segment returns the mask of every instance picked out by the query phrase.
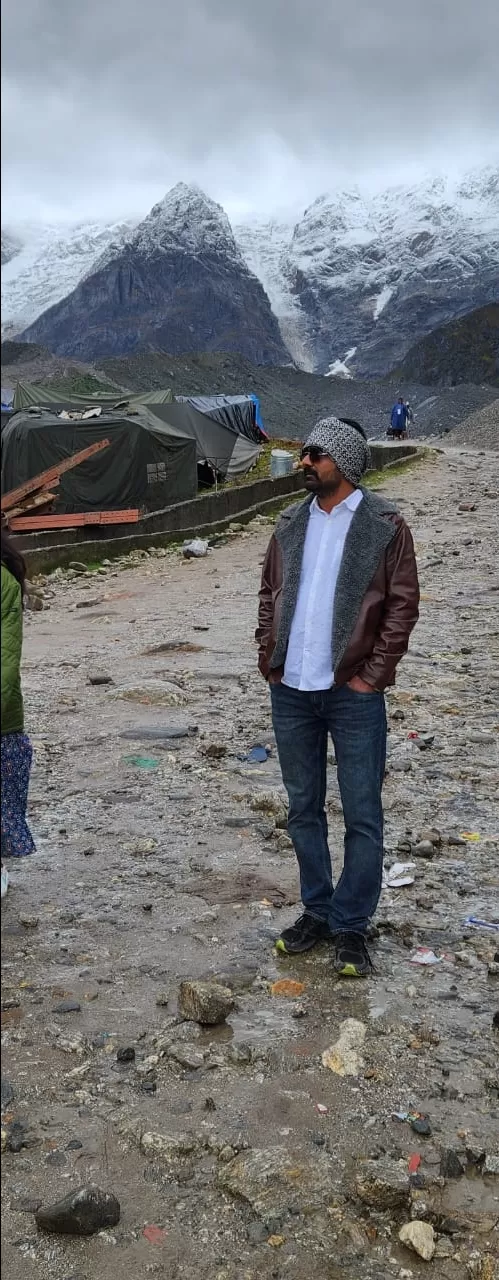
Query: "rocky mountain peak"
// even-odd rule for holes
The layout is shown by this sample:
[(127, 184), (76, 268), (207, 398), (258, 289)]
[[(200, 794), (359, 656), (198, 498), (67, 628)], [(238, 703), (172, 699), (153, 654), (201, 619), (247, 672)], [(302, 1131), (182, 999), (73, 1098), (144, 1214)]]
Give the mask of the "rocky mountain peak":
[(227, 255), (243, 264), (242, 258), (236, 243), (228, 217), (222, 207), (206, 195), (202, 189), (195, 184), (180, 182), (170, 190), (151, 210), (147, 216), (138, 226), (130, 241), (131, 248), (143, 253), (175, 248), (196, 255), (206, 253)]

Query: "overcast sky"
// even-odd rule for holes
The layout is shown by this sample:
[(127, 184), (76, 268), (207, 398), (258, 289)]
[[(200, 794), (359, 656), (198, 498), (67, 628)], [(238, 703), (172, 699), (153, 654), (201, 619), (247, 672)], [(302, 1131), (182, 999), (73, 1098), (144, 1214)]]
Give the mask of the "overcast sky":
[(355, 182), (378, 185), (416, 176), (425, 168), (458, 170), (497, 158), (499, 147), (499, 0), (3, 0), (2, 39), (3, 93), (3, 222), (52, 218), (70, 220), (141, 215), (178, 180), (196, 180), (235, 217), (304, 206), (324, 190)]

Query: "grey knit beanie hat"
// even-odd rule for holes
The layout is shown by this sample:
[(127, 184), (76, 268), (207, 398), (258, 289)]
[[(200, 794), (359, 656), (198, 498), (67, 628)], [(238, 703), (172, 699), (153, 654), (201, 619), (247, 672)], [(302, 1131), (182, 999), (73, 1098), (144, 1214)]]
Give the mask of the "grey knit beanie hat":
[(322, 419), (315, 425), (306, 442), (306, 446), (314, 445), (323, 449), (335, 463), (347, 481), (356, 486), (360, 483), (362, 476), (369, 466), (370, 458), (369, 447), (363, 435), (353, 427), (343, 423), (336, 417)]

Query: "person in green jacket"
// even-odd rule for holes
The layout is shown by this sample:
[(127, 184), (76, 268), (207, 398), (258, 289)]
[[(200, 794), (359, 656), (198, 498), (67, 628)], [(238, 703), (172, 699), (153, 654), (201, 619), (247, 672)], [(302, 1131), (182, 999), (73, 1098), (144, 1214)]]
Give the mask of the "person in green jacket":
[[(20, 675), (23, 623), (23, 602), (26, 574), (26, 567), (23, 557), (15, 547), (7, 531), (2, 528), (1, 533), (1, 840), (3, 857), (22, 857), (35, 851), (35, 845), (26, 821), (27, 800), (32, 756), (32, 745), (24, 732), (24, 714)], [(2, 863), (2, 897), (7, 888), (8, 878)]]

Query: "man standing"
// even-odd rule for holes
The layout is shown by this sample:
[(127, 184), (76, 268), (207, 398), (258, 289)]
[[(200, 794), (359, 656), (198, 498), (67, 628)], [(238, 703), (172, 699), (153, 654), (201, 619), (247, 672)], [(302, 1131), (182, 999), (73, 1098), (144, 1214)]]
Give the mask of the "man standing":
[(403, 397), (399, 397), (391, 412), (391, 429), (390, 433), (397, 439), (402, 439), (405, 437), (408, 415), (407, 407), (404, 402)]
[[(276, 947), (284, 953), (305, 952), (325, 937), (334, 939), (336, 972), (346, 976), (367, 976), (372, 967), (366, 944), (367, 925), (377, 906), (382, 882), (383, 824), (381, 793), (385, 769), (386, 717), (383, 690), (391, 684), (418, 617), (419, 589), (413, 542), (408, 526), (389, 502), (359, 485), (369, 461), (368, 444), (360, 425), (330, 417), (317, 423), (301, 453), (305, 484), (310, 496), (283, 512), (270, 543), (263, 566), (257, 632), (260, 671), (270, 684), (273, 721), (281, 769), (289, 800), (288, 826), (298, 860), (304, 911), (294, 925), (282, 932)], [(334, 744), (345, 829), (343, 871), (334, 889), (325, 810), (328, 732)]]

